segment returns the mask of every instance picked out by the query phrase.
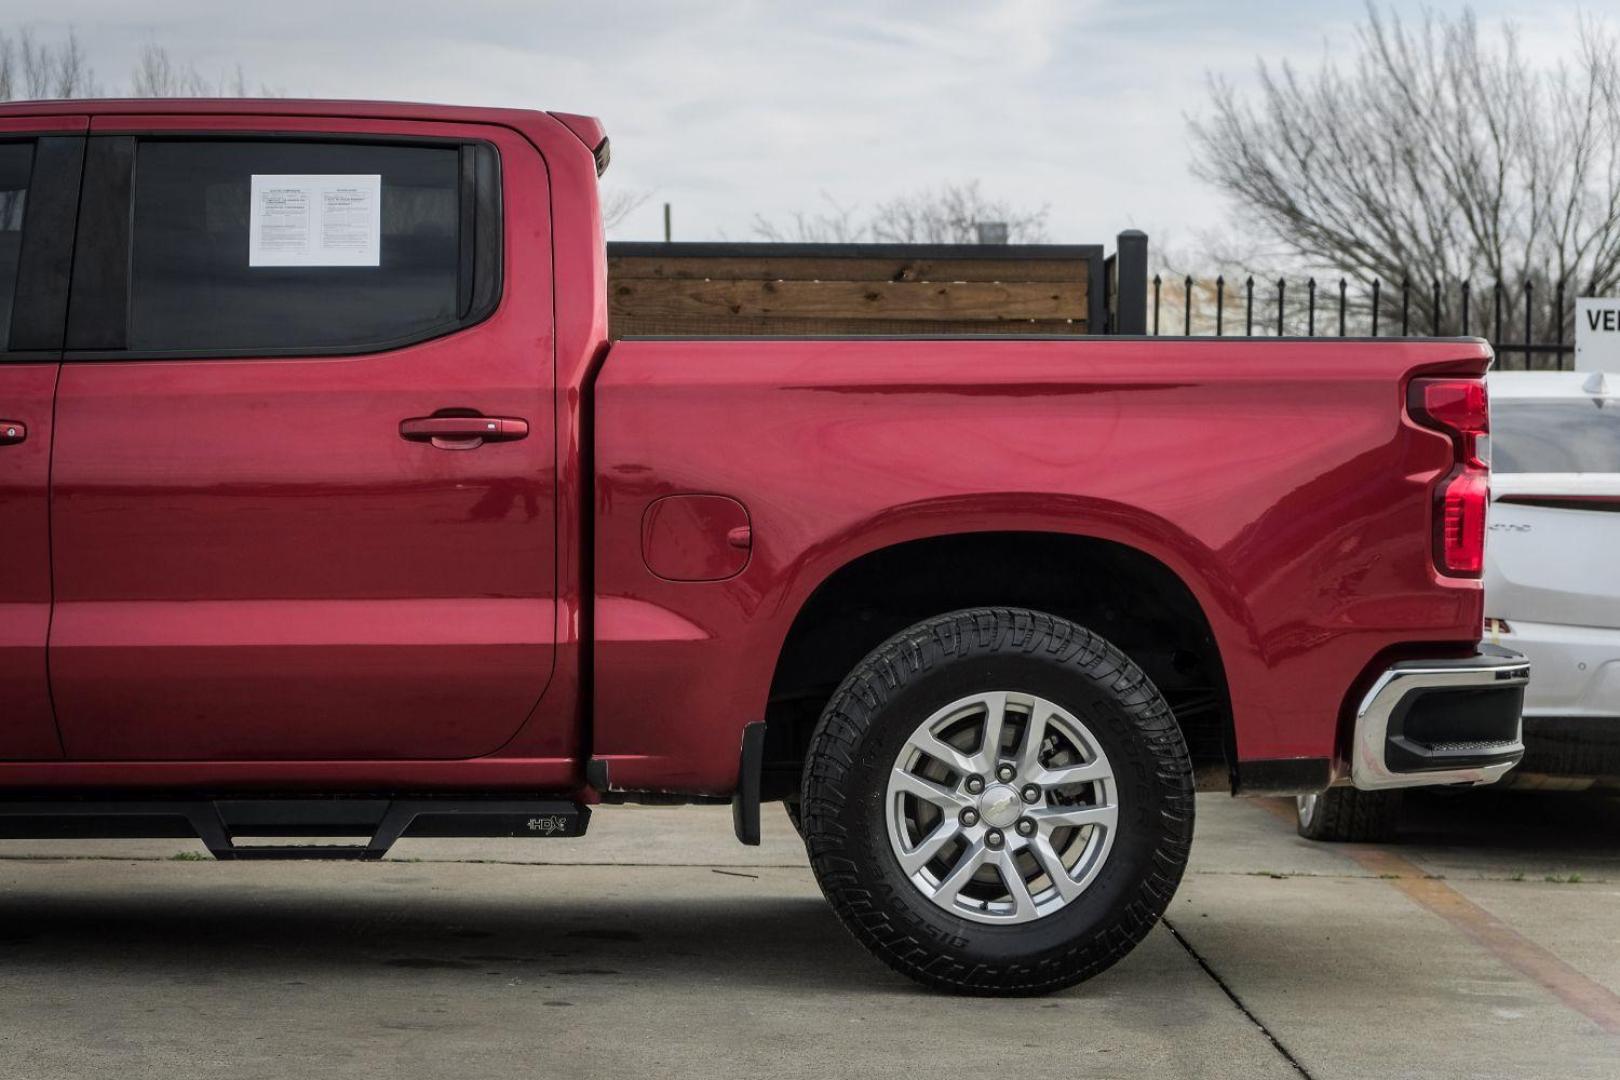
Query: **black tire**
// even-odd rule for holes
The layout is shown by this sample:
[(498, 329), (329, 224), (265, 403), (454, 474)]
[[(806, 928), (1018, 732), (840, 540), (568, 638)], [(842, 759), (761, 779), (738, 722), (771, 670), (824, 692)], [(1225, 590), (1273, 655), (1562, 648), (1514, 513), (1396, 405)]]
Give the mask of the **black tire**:
[[(1088, 979), (1119, 961), (1148, 933), (1166, 909), (1184, 872), (1193, 831), (1194, 791), (1189, 752), (1167, 703), (1143, 672), (1108, 642), (1066, 619), (1024, 609), (959, 610), (915, 625), (886, 641), (860, 663), (830, 698), (811, 740), (803, 787), (803, 822), (812, 868), (825, 895), (846, 927), (870, 950), (897, 971), (930, 986), (958, 993), (1024, 995), (1050, 992)], [(929, 714), (965, 693), (1012, 687), (1058, 702), (1089, 727), (1114, 767), (1120, 810), (1113, 848), (1087, 889), (1063, 908), (1029, 922), (999, 927), (956, 916), (928, 900), (904, 875), (888, 839), (884, 803), (889, 773), (905, 740)]]
[(1312, 797), (1302, 797), (1296, 800), (1297, 830), (1301, 836), (1315, 841), (1377, 843), (1390, 841), (1394, 836), (1399, 822), (1403, 793), (1399, 791), (1367, 791), (1345, 787), (1335, 787)]

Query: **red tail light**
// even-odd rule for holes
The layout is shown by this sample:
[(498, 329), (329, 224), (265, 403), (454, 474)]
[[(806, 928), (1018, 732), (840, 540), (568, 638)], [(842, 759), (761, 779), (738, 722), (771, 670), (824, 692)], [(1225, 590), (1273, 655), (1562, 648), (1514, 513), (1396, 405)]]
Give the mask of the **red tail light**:
[(1409, 413), (1419, 422), (1452, 436), (1456, 465), (1435, 485), (1434, 556), (1436, 568), (1447, 575), (1476, 577), (1482, 574), (1487, 506), (1489, 501), (1489, 464), (1481, 455), (1480, 440), (1489, 433), (1487, 392), (1483, 380), (1463, 378), (1422, 378), (1411, 381), (1407, 401)]

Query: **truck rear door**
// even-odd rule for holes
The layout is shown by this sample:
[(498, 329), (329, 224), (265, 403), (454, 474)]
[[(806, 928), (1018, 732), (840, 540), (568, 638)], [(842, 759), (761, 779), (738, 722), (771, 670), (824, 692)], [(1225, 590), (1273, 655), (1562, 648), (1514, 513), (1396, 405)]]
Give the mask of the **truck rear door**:
[(0, 120), (0, 761), (57, 758), (62, 752), (53, 720), (47, 683), (46, 650), (51, 601), (48, 502), (53, 400), (61, 350), (74, 217), (87, 118), (59, 115), (49, 118)]
[(52, 514), (56, 598), (49, 657), (57, 717), (70, 760), (458, 759), (495, 751), (523, 725), (551, 678), (556, 627), (555, 471), (549, 203), (544, 167), (533, 147), (508, 130), (481, 125), (330, 118), (159, 115), (95, 117), (89, 142), (57, 418)]

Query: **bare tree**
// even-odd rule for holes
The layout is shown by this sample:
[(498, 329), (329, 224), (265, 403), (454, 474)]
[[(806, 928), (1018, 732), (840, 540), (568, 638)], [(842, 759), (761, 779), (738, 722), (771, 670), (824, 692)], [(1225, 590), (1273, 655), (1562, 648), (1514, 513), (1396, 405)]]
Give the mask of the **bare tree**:
[(70, 31), (60, 44), (40, 43), (30, 29), (25, 28), (11, 35), (0, 29), (0, 101), (96, 96), (100, 90), (75, 33)]
[(263, 97), (281, 96), (281, 90), (262, 84), (255, 90), (249, 87), (241, 65), (215, 79), (203, 75), (194, 63), (176, 61), (165, 47), (149, 42), (143, 48), (131, 76), (131, 96), (155, 98), (180, 97), (246, 97), (252, 95)]
[(826, 208), (813, 212), (795, 211), (787, 223), (773, 222), (756, 213), (752, 226), (754, 234), (762, 240), (774, 242), (832, 243), (859, 243), (869, 239), (871, 232), (870, 224), (858, 220), (856, 207), (839, 204), (829, 193), (822, 191), (819, 196)]
[(1037, 243), (1046, 239), (1047, 206), (1032, 211), (984, 195), (977, 179), (918, 191), (878, 204), (870, 214), (862, 216), (855, 207), (841, 204), (825, 192), (820, 195), (827, 208), (816, 212), (796, 212), (785, 225), (756, 215), (752, 231), (762, 239), (777, 241), (828, 242), (933, 243), (970, 244), (979, 242), (980, 226), (994, 223), (1006, 226), (1006, 240), (1011, 243)]
[(1516, 298), (1527, 283), (1546, 299), (1557, 281), (1582, 294), (1604, 293), (1620, 285), (1620, 69), (1614, 33), (1604, 23), (1583, 18), (1574, 56), (1567, 63), (1540, 69), (1524, 58), (1511, 25), (1494, 41), (1486, 41), (1471, 10), (1449, 19), (1429, 12), (1412, 25), (1370, 2), (1349, 68), (1328, 63), (1312, 74), (1261, 62), (1258, 95), (1251, 101), (1220, 79), (1212, 79), (1213, 112), (1191, 122), (1196, 174), (1233, 198), (1240, 220), (1261, 243), (1274, 242), (1296, 266), (1327, 268), (1386, 283), (1386, 298), (1407, 275), (1419, 286), (1442, 282), (1442, 309), (1436, 317), (1429, 287), (1413, 290), (1414, 321), (1454, 331), (1459, 283), (1499, 283)]
[[(51, 99), (99, 96), (102, 91), (76, 35), (71, 29), (59, 43), (42, 42), (27, 28), (10, 34), (0, 29), (0, 101), (19, 99)], [(251, 92), (241, 67), (214, 80), (204, 76), (194, 64), (176, 61), (165, 48), (154, 43), (144, 46), (132, 72), (128, 92), (134, 97), (243, 97), (254, 91), (259, 96), (280, 96), (280, 90), (262, 85)]]
[(601, 214), (605, 230), (611, 230), (623, 222), (628, 216), (647, 202), (652, 193), (648, 191), (618, 188), (607, 188), (601, 192)]
[(1010, 243), (1036, 243), (1046, 239), (1047, 206), (1032, 211), (984, 196), (977, 179), (915, 192), (878, 205), (871, 221), (872, 234), (879, 242), (972, 244), (978, 242), (979, 226), (993, 223), (1006, 226), (1006, 240)]
[[(195, 65), (177, 63), (164, 47), (149, 42), (142, 49), (131, 77), (131, 96), (152, 98), (175, 97), (197, 97), (208, 96), (214, 92), (214, 86), (200, 74)], [(237, 81), (241, 83), (241, 76), (238, 70)]]

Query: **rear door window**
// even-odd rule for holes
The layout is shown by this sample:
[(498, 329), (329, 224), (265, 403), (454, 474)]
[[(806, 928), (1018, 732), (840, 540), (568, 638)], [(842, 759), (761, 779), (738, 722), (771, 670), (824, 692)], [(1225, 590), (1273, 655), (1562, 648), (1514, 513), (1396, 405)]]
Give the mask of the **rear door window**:
[(383, 351), (451, 332), (486, 318), (499, 298), (501, 266), (499, 164), (494, 147), (484, 142), (309, 137), (106, 136), (90, 139), (66, 345), (71, 359), (112, 354), (141, 358), (318, 355)]
[(1620, 402), (1600, 399), (1573, 401), (1493, 401), (1491, 408), (1491, 461), (1493, 471), (1501, 473), (1620, 473)]
[[(309, 142), (143, 141), (136, 158), (133, 204), (128, 348), (135, 350), (315, 349), (385, 343), (417, 337), (458, 321), (459, 229), (459, 154), (455, 147), (415, 147)], [(376, 247), (359, 255), (376, 263), (322, 264), (325, 252), (294, 250), (277, 265), (266, 251), (255, 261), (249, 241), (255, 176), (286, 184), (294, 205), (279, 216), (296, 224), (280, 226), (286, 247), (306, 246), (322, 215), (321, 188), (296, 185), (323, 177), (353, 178), (361, 201), (370, 197), (362, 178), (379, 178), (380, 208), (361, 205), (355, 214), (356, 247)], [(368, 237), (371, 213), (377, 213), (380, 236)]]
[(0, 143), (0, 352), (9, 338), (20, 267), (24, 215), (33, 158), (33, 142)]

